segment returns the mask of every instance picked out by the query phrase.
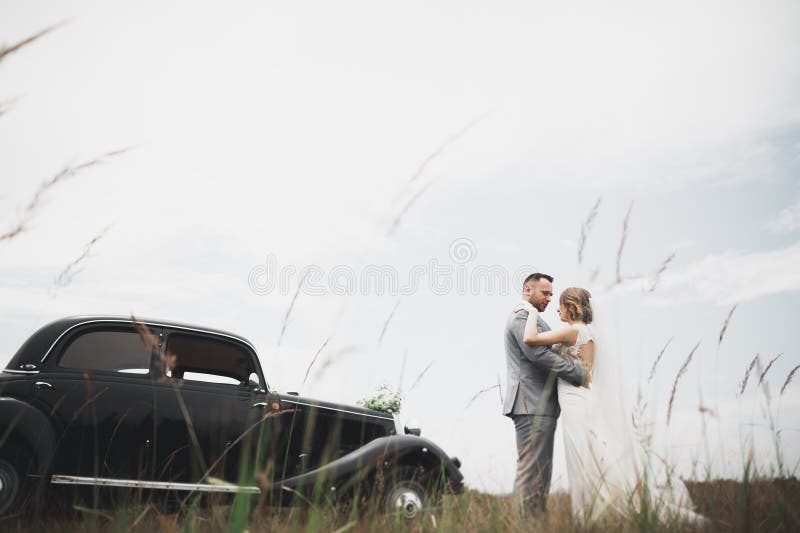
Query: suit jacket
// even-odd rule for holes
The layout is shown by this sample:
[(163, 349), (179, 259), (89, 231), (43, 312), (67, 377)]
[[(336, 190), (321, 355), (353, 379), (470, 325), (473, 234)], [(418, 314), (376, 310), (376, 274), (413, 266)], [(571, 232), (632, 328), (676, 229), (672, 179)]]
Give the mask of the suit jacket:
[[(560, 409), (558, 403), (555, 378), (559, 377), (577, 386), (582, 384), (586, 375), (585, 369), (579, 364), (566, 360), (551, 350), (549, 346), (528, 346), (523, 341), (525, 325), (528, 317), (528, 312), (523, 310), (516, 313), (512, 311), (506, 322), (504, 338), (507, 368), (507, 387), (503, 407), (503, 414), (507, 416), (526, 414), (559, 417)], [(550, 331), (550, 327), (539, 316), (537, 323), (538, 332)]]

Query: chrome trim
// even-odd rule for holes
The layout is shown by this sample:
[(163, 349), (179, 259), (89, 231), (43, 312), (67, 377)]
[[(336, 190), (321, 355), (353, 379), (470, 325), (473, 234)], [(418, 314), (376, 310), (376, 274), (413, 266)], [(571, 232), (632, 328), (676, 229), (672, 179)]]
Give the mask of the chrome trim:
[(33, 375), (38, 374), (41, 372), (38, 370), (21, 370), (7, 369), (3, 369), (2, 372), (5, 372), (14, 374)]
[(413, 519), (422, 511), (423, 507), (422, 499), (416, 490), (412, 488), (402, 486), (397, 488), (391, 493), (389, 501), (390, 509), (392, 513), (401, 515), (405, 518), (409, 520)]
[(52, 475), (50, 484), (65, 485), (85, 485), (151, 489), (206, 492), (240, 493), (261, 494), (258, 486), (240, 486), (228, 483), (220, 484), (191, 483), (164, 482), (123, 479), (88, 477), (65, 475)]
[(394, 420), (394, 418), (390, 416), (382, 416), (365, 413), (357, 412), (344, 409), (339, 409), (327, 406), (320, 405), (291, 400), (285, 398), (281, 398), (283, 402), (290, 403), (298, 405), (302, 405), (341, 412), (362, 416), (371, 417), (386, 420)]

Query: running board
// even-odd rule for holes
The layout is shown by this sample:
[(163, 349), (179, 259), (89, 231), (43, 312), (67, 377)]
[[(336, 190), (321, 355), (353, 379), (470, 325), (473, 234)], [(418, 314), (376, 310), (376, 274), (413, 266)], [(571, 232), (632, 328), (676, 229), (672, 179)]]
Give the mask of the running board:
[(146, 481), (140, 480), (88, 477), (64, 475), (52, 475), (50, 483), (58, 485), (84, 485), (164, 490), (200, 492), (238, 493), (261, 494), (258, 486), (240, 486), (226, 483), (222, 484), (190, 483)]

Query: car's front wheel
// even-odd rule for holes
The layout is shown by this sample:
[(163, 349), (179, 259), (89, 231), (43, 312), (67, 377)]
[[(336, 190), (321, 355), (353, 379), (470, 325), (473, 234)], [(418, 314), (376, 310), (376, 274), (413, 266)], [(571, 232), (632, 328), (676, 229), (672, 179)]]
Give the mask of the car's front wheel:
[(381, 493), (381, 505), (385, 513), (408, 520), (414, 520), (428, 512), (438, 503), (441, 493), (436, 482), (420, 468), (403, 466), (393, 470), (386, 475), (384, 481), (384, 487)]
[(10, 461), (4, 458), (0, 458), (0, 516), (4, 516), (8, 514), (9, 510), (18, 504), (22, 490), (22, 479), (17, 467)]

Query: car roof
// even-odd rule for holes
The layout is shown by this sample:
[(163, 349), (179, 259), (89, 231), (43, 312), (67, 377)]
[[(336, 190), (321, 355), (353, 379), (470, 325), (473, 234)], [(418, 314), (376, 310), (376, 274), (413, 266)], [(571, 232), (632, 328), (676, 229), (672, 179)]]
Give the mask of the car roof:
[(142, 318), (130, 316), (102, 315), (83, 315), (62, 318), (49, 323), (42, 327), (29, 337), (9, 362), (6, 368), (14, 370), (22, 369), (23, 365), (30, 364), (38, 366), (63, 334), (78, 326), (96, 323), (112, 323), (133, 324), (135, 320), (150, 327), (165, 327), (222, 336), (244, 344), (257, 353), (253, 344), (244, 337), (222, 330), (192, 325), (176, 321)]

